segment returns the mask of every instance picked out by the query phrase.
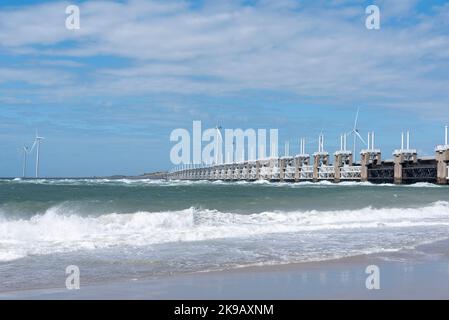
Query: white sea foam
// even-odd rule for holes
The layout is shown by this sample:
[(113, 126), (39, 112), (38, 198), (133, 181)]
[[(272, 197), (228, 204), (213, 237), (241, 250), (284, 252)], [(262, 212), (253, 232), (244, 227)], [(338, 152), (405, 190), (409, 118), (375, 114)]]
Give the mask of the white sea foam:
[(407, 185), (403, 185), (404, 187), (408, 187), (425, 188), (441, 188), (442, 186), (443, 185), (439, 185), (426, 182), (418, 182), (418, 183)]
[[(13, 183), (30, 184), (57, 185), (110, 185), (133, 186), (178, 186), (201, 185), (207, 184), (220, 185), (259, 185), (277, 187), (291, 187), (295, 188), (308, 187), (354, 187), (358, 186), (369, 187), (398, 187), (397, 185), (389, 183), (376, 184), (370, 182), (348, 181), (344, 181), (337, 184), (327, 180), (315, 182), (308, 181), (292, 182), (275, 182), (266, 180), (246, 181), (232, 181), (216, 180), (212, 181), (206, 180), (176, 180), (154, 179), (131, 179), (127, 178), (119, 179), (37, 179), (26, 179), (16, 178), (8, 181)], [(425, 182), (414, 183), (416, 184), (404, 185), (400, 185), (399, 187), (426, 188), (440, 188), (443, 186)]]
[(246, 215), (191, 208), (185, 210), (160, 212), (138, 212), (126, 214), (111, 213), (99, 216), (83, 216), (70, 210), (64, 205), (52, 207), (43, 214), (34, 216), (29, 219), (11, 220), (0, 217), (0, 261), (7, 261), (30, 255), (55, 253), (85, 249), (107, 248), (121, 246), (145, 246), (164, 243), (236, 238), (246, 238), (270, 234), (297, 233), (299, 238), (302, 234), (343, 230), (358, 230), (442, 226), (449, 226), (449, 203), (441, 201), (429, 206), (417, 208), (386, 208), (382, 209), (366, 208), (355, 210), (322, 211), (265, 212)]

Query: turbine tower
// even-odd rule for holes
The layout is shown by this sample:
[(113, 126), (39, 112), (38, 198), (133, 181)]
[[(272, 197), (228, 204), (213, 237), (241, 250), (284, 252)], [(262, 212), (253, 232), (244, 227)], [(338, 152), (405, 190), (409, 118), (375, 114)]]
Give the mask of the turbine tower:
[(353, 150), (354, 162), (356, 159), (356, 146), (357, 138), (364, 144), (366, 145), (366, 143), (360, 134), (357, 125), (358, 123), (359, 109), (358, 107), (354, 123), (354, 127), (353, 128), (348, 134), (353, 135)]
[(35, 173), (35, 177), (38, 178), (39, 176), (40, 155), (40, 145), (42, 140), (44, 140), (44, 138), (39, 136), (36, 130), (36, 136), (32, 147), (30, 151), (31, 152), (36, 146), (36, 162)]
[(22, 172), (22, 178), (25, 178), (26, 174), (27, 160), (27, 155), (29, 151), (29, 149), (25, 146), (24, 145), (22, 149), (23, 155)]

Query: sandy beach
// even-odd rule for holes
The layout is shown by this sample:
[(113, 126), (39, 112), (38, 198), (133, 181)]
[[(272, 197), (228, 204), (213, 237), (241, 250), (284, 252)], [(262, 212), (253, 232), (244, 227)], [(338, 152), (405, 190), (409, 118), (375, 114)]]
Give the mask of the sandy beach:
[[(186, 299), (449, 299), (449, 239), (415, 248), (412, 255), (408, 250), (393, 253), (368, 255), (336, 260), (272, 266), (248, 267), (230, 270), (177, 275), (148, 280), (140, 279), (83, 286), (78, 290), (68, 290), (64, 288), (58, 288), (4, 292), (0, 294), (0, 299), (177, 299), (181, 300)], [(364, 284), (368, 275), (365, 271), (368, 265), (377, 265), (380, 270), (380, 290), (368, 290)]]

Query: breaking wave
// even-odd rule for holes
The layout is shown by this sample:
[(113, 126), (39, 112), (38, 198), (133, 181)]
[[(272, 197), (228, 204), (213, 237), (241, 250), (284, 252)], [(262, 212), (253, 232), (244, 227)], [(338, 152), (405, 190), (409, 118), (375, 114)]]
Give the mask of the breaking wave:
[(369, 207), (357, 210), (316, 211), (277, 211), (252, 214), (238, 214), (230, 212), (193, 208), (177, 211), (149, 212), (143, 211), (125, 214), (110, 213), (98, 216), (87, 216), (81, 212), (74, 212), (63, 204), (50, 208), (46, 212), (27, 219), (9, 219), (5, 213), (0, 215), (0, 261), (8, 261), (32, 255), (39, 255), (81, 250), (89, 250), (125, 246), (149, 246), (164, 243), (202, 241), (217, 239), (246, 238), (271, 234), (296, 233), (299, 238), (305, 234), (344, 230), (357, 230), (421, 227), (449, 226), (449, 202), (439, 201), (428, 206), (413, 208), (391, 208), (377, 209)]
[(38, 184), (45, 185), (109, 185), (132, 186), (178, 186), (201, 185), (207, 184), (218, 185), (247, 185), (285, 187), (311, 187), (315, 186), (324, 187), (345, 187), (361, 186), (384, 187), (396, 187), (431, 188), (439, 188), (443, 186), (430, 183), (423, 182), (407, 185), (397, 185), (389, 183), (376, 184), (369, 182), (345, 181), (338, 183), (334, 183), (330, 181), (323, 181), (313, 182), (309, 181), (293, 182), (275, 182), (266, 180), (248, 181), (232, 181), (216, 180), (212, 181), (208, 180), (176, 180), (154, 179), (131, 179), (127, 178), (117, 179), (98, 178), (78, 179), (73, 178), (63, 179), (26, 179), (16, 178), (14, 179), (0, 181), (0, 183)]

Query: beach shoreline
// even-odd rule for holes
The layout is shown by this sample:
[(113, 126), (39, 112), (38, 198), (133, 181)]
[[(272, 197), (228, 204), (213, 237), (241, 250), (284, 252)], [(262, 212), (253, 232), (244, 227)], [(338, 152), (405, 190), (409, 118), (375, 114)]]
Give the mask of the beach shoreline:
[[(449, 299), (449, 239), (419, 246), (412, 251), (406, 249), (396, 252), (378, 253), (324, 261), (293, 263), (282, 265), (252, 266), (220, 271), (201, 272), (181, 274), (152, 279), (132, 279), (113, 282), (83, 285), (81, 276), (81, 290), (68, 290), (64, 287), (14, 291), (0, 293), (0, 299), (142, 299), (147, 300), (160, 299), (164, 300), (207, 299), (232, 299), (236, 300), (247, 299), (352, 299)], [(379, 266), (380, 290), (368, 290), (365, 283), (368, 276), (365, 269), (371, 265)]]

